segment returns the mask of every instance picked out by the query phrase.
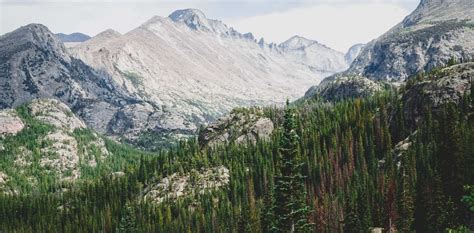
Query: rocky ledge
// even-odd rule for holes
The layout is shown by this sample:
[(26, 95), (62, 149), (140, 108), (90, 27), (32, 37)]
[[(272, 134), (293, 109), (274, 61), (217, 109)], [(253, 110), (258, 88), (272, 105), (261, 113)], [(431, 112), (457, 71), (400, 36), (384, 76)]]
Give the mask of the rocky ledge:
[(243, 144), (248, 142), (255, 143), (259, 140), (265, 140), (270, 137), (274, 129), (274, 124), (270, 119), (263, 116), (263, 112), (259, 109), (252, 110), (236, 109), (226, 116), (220, 118), (215, 122), (200, 130), (198, 140), (199, 138), (199, 143), (202, 147), (207, 146), (211, 147), (220, 144), (234, 143)]

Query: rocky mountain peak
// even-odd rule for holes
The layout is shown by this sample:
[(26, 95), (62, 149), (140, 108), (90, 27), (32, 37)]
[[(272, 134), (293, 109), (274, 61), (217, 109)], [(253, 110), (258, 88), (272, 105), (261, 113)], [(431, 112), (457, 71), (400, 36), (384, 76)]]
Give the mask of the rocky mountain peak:
[(301, 36), (296, 35), (292, 37), (279, 45), (279, 47), (287, 49), (299, 49), (307, 47), (319, 42), (311, 40)]
[(168, 16), (172, 21), (185, 23), (186, 25), (195, 30), (212, 30), (212, 26), (210, 24), (209, 20), (208, 20), (203, 12), (197, 9), (184, 9), (182, 10), (177, 10), (172, 13)]
[[(46, 26), (39, 24), (28, 24), (28, 25), (21, 27), (16, 30), (6, 34), (0, 37), (0, 47), (5, 48), (10, 48), (12, 52), (20, 48), (24, 48), (25, 46), (34, 45), (40, 49), (44, 51), (48, 51), (53, 54), (61, 57), (69, 61), (65, 47), (62, 43)], [(2, 56), (9, 54), (1, 54)]]
[(121, 33), (118, 32), (112, 29), (108, 29), (98, 34), (94, 37), (95, 39), (100, 38), (105, 39), (109, 39), (121, 36)]
[(416, 10), (404, 19), (401, 25), (404, 27), (409, 27), (423, 22), (431, 24), (435, 22), (457, 19), (455, 20), (473, 20), (474, 12), (474, 1), (470, 0), (422, 0)]

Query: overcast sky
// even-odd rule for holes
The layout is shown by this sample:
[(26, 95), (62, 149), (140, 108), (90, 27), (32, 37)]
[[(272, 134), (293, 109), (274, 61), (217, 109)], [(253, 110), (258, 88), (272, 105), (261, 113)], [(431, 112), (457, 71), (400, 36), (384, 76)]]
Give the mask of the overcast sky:
[(365, 43), (377, 37), (399, 22), (418, 5), (419, 0), (268, 0), (209, 0), (205, 1), (189, 0), (176, 1), (152, 0), (42, 0), (0, 0), (0, 35), (30, 23), (42, 23), (54, 32), (61, 32), (65, 33), (80, 32), (93, 36), (104, 30), (111, 28), (124, 33), (138, 26), (155, 15), (166, 16), (177, 9), (194, 8), (202, 10), (208, 18), (219, 19), (243, 33), (251, 32), (257, 37), (264, 37), (266, 41), (280, 43), (294, 35), (300, 35), (320, 42), (340, 51), (344, 52), (352, 45), (356, 43)]

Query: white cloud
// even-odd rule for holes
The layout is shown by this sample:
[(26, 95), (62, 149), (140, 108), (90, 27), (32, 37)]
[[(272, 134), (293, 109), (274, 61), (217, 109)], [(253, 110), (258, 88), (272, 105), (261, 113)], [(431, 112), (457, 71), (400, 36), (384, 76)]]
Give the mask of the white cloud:
[(263, 36), (266, 41), (272, 41), (280, 43), (294, 35), (300, 35), (320, 42), (340, 51), (344, 52), (352, 45), (356, 43), (365, 43), (379, 36), (402, 20), (405, 16), (409, 14), (410, 10), (393, 3), (383, 3), (379, 0), (374, 3), (344, 4), (321, 4), (291, 10), (284, 12), (277, 12), (265, 15), (257, 16), (241, 19), (234, 19), (228, 23), (238, 30), (244, 32), (251, 31), (258, 37)]

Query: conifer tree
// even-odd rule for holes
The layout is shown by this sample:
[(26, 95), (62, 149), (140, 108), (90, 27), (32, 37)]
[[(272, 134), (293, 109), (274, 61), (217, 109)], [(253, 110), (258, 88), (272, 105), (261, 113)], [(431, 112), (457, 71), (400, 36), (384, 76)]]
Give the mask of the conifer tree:
[(296, 124), (294, 111), (290, 106), (287, 100), (287, 105), (285, 110), (283, 126), (283, 134), (280, 143), (280, 162), (278, 166), (279, 170), (279, 174), (275, 178), (275, 187), (274, 191), (275, 201), (274, 212), (276, 220), (276, 232), (305, 232), (309, 231), (308, 216), (309, 211), (305, 201), (306, 197), (304, 182), (304, 177), (302, 174), (302, 165), (298, 147), (298, 142), (299, 138), (296, 132)]
[(136, 219), (134, 208), (131, 204), (126, 204), (125, 208), (122, 215), (117, 231), (121, 233), (130, 233), (137, 232)]

